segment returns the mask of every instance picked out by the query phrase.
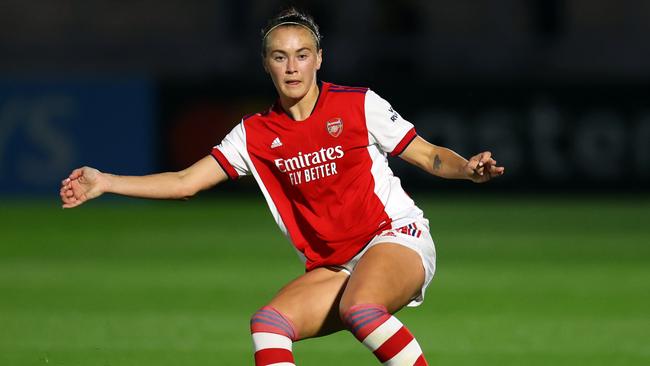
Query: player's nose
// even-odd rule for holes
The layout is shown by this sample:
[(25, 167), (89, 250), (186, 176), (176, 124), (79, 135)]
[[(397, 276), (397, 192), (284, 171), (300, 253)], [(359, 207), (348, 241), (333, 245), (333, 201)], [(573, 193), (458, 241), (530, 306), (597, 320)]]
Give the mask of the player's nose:
[(296, 66), (296, 61), (291, 58), (288, 58), (287, 62), (286, 71), (287, 74), (291, 74), (297, 71)]

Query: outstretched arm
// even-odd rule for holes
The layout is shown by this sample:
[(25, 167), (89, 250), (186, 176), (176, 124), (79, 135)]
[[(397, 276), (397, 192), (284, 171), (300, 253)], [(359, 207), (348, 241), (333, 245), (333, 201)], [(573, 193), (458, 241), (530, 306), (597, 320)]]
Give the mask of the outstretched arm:
[(61, 183), (60, 196), (63, 203), (62, 208), (69, 208), (75, 207), (91, 199), (98, 197), (104, 193), (113, 193), (121, 195), (144, 198), (161, 199), (186, 199), (193, 196), (198, 192), (209, 188), (228, 179), (226, 174), (212, 156), (206, 156), (188, 168), (178, 172), (171, 172), (140, 176), (122, 176), (105, 173), (93, 168), (85, 167), (76, 169)]
[(401, 158), (410, 163), (421, 168), (429, 173), (440, 177), (452, 179), (468, 179), (478, 183), (484, 182), (498, 176), (503, 175), (505, 168), (496, 166), (497, 162), (492, 157), (489, 151), (483, 152), (474, 156), (467, 160), (450, 149), (434, 145), (417, 136), (400, 155)]

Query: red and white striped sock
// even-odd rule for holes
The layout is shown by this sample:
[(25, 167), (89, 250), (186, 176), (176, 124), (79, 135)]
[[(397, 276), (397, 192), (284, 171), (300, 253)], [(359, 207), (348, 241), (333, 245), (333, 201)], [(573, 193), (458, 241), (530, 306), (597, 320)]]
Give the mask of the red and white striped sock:
[(272, 307), (266, 306), (256, 312), (251, 319), (250, 327), (255, 351), (255, 366), (265, 366), (269, 365), (278, 366), (295, 366), (292, 350), (292, 343), (298, 336), (295, 328), (288, 318)]
[(410, 332), (398, 319), (390, 314), (384, 306), (369, 304), (352, 306), (345, 315), (344, 320), (348, 328), (358, 340), (371, 350), (383, 365), (388, 366), (428, 366), (427, 362), (418, 343)]

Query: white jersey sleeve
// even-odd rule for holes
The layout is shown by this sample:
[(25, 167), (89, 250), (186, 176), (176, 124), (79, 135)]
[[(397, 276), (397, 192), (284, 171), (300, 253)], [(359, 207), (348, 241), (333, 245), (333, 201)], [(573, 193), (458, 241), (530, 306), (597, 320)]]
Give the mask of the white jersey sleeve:
[(387, 101), (383, 99), (371, 90), (368, 90), (365, 97), (365, 110), (366, 124), (369, 132), (370, 144), (375, 144), (379, 146), (381, 150), (392, 155), (399, 155), (416, 136), (413, 124), (402, 118), (391, 106)]
[(221, 166), (231, 179), (236, 179), (242, 176), (250, 174), (250, 162), (248, 158), (246, 140), (246, 134), (242, 121), (231, 130), (224, 138), (221, 143), (213, 147), (212, 155)]

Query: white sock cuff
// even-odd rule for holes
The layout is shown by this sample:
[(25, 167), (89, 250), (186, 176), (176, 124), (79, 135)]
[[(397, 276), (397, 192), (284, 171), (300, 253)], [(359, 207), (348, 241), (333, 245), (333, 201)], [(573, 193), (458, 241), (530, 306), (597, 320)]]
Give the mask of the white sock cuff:
[(252, 334), (253, 341), (254, 347), (256, 352), (260, 350), (272, 348), (279, 348), (283, 349), (292, 350), (292, 340), (285, 336), (273, 333), (257, 332)]

